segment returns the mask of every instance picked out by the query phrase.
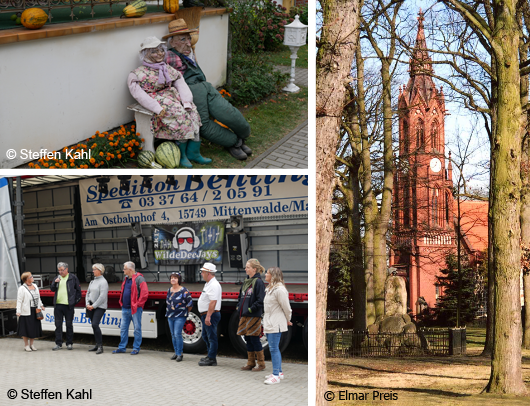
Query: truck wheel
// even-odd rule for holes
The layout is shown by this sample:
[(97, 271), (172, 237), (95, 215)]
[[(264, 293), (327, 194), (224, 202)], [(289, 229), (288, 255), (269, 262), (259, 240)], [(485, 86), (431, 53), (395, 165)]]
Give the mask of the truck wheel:
[(206, 345), (202, 338), (202, 324), (201, 320), (200, 315), (195, 305), (191, 312), (190, 310), (187, 320), (184, 325), (182, 332), (183, 337), (184, 341), (183, 350), (186, 353), (192, 353), (194, 354), (204, 352), (206, 349)]
[(308, 319), (306, 318), (304, 322), (303, 333), (303, 342), (306, 349), (307, 351), (308, 349)]

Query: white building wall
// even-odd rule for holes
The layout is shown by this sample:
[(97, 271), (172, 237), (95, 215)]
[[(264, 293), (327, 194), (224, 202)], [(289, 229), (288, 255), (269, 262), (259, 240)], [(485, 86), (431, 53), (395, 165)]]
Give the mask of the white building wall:
[[(20, 158), (20, 151), (24, 149), (53, 151), (86, 139), (98, 131), (102, 132), (133, 120), (133, 113), (125, 108), (134, 102), (125, 83), (129, 72), (140, 65), (138, 54), (139, 45), (145, 37), (154, 35), (160, 38), (167, 33), (167, 22), (158, 24), (143, 25), (0, 45), (0, 168), (12, 168), (30, 160)], [(208, 79), (215, 87), (224, 84), (226, 77), (226, 64), (228, 28), (228, 14), (202, 17), (199, 41), (196, 46), (197, 59)], [(18, 156), (14, 159), (7, 159), (6, 152), (13, 148)]]

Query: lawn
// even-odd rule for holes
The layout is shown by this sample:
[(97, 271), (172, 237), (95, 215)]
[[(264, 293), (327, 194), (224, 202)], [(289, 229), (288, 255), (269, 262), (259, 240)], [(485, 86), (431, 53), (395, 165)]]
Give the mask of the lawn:
[[(274, 65), (278, 65), (291, 66), (291, 52), (288, 46), (282, 46), (280, 50), (275, 52), (267, 52), (267, 54)], [(303, 45), (305, 46), (300, 47), (297, 54), (298, 58), (296, 61), (296, 67), (308, 69), (308, 45)]]
[[(355, 404), (372, 405), (420, 405), (424, 406), (439, 405), (476, 405), (501, 406), (507, 405), (530, 405), (530, 397), (499, 396), (481, 393), (489, 381), (491, 361), (489, 357), (481, 357), (481, 353), (485, 337), (485, 328), (467, 328), (467, 354), (463, 356), (443, 357), (377, 358), (327, 359), (328, 383), (328, 390), (333, 392), (334, 400), (332, 404), (347, 405)], [(523, 350), (523, 377), (530, 391), (530, 350)], [(388, 400), (383, 400), (386, 394)]]

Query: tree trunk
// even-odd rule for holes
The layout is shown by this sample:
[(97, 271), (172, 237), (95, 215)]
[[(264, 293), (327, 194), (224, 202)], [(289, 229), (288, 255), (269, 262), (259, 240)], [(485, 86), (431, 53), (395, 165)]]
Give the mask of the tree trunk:
[(383, 93), (383, 121), (384, 143), (383, 159), (384, 159), (383, 189), (381, 201), (381, 207), (376, 220), (376, 228), (374, 232), (374, 245), (375, 249), (374, 270), (374, 289), (376, 316), (383, 316), (385, 313), (385, 286), (386, 278), (388, 274), (387, 269), (386, 237), (391, 213), (391, 209), (393, 185), (393, 177), (394, 159), (392, 147), (392, 117), (391, 94), (391, 85), (390, 64), (388, 58), (381, 58), (381, 69)]
[(318, 361), (316, 367), (316, 405), (328, 404), (323, 396), (327, 388), (325, 331), (329, 260), (329, 251), (333, 232), (331, 206), (334, 177), (334, 163), (343, 107), (343, 102), (356, 44), (356, 32), (358, 28), (358, 0), (322, 0), (323, 16), (323, 24), (316, 64), (316, 196), (316, 261), (316, 357)]
[(350, 215), (348, 219), (349, 237), (350, 248), (349, 250), (352, 254), (352, 259), (350, 269), (351, 279), (352, 283), (351, 290), (353, 301), (354, 316), (353, 329), (356, 331), (366, 331), (366, 285), (363, 262), (360, 214), (359, 210), (360, 204), (360, 196), (358, 171), (360, 162), (353, 165), (350, 175), (350, 183), (352, 186), (352, 198), (350, 210)]
[(364, 216), (365, 230), (363, 241), (364, 263), (364, 269), (366, 292), (366, 324), (370, 325), (374, 323), (376, 319), (374, 296), (374, 229), (377, 206), (372, 190), (370, 146), (369, 133), (367, 122), (365, 100), (364, 77), (364, 60), (360, 48), (356, 48), (355, 57), (358, 78), (357, 83), (357, 99), (360, 131), (361, 135), (361, 180), (363, 193), (362, 196), (362, 208)]
[(522, 337), (521, 320), (520, 287), (520, 203), (521, 124), (520, 83), (518, 53), (519, 31), (515, 14), (515, 0), (509, 0), (496, 7), (496, 29), (492, 34), (498, 84), (499, 103), (492, 147), (493, 173), (492, 191), (493, 239), (494, 270), (495, 276), (495, 313), (494, 342), (490, 380), (486, 388), (487, 392), (525, 395), (526, 389), (522, 378), (521, 361), (521, 343)]
[[(523, 144), (522, 151), (521, 178), (522, 182), (521, 195), (521, 212), (520, 216), (521, 230), (521, 242), (528, 247), (530, 247), (530, 138), (527, 131)], [(523, 333), (523, 348), (530, 349), (530, 272), (526, 271), (523, 275), (524, 299), (524, 322), (525, 327)]]

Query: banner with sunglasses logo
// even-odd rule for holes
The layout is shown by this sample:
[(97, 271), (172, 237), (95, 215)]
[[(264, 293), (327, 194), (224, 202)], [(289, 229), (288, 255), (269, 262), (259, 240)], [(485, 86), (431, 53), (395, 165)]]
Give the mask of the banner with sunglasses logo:
[[(262, 175), (250, 176), (240, 175), (218, 176), (214, 175), (192, 176), (174, 176), (173, 181), (166, 176), (156, 175), (152, 176), (133, 176), (121, 186), (117, 176), (110, 176), (107, 184), (104, 177), (79, 180), (84, 229), (107, 227), (127, 226), (131, 223), (140, 222), (144, 224), (172, 224), (193, 221), (221, 220), (236, 215), (251, 217), (308, 214), (308, 175)], [(98, 179), (103, 187), (98, 188)]]
[(165, 265), (175, 265), (202, 264), (205, 262), (222, 263), (222, 258), (223, 246), (225, 231), (224, 222), (220, 221), (211, 221), (213, 222), (193, 223), (188, 223), (172, 225), (155, 225), (153, 228), (153, 246), (155, 261), (156, 264)]

